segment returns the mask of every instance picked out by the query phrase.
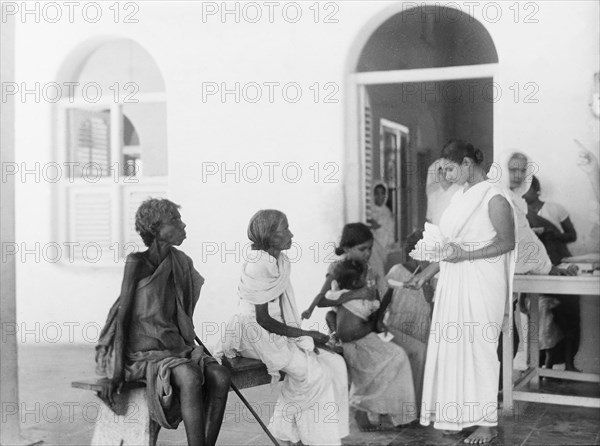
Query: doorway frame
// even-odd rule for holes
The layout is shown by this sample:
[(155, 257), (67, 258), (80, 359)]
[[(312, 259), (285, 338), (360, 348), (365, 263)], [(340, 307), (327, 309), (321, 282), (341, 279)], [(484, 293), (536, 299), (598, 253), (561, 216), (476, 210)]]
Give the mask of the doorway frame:
[[(403, 239), (402, 235), (406, 230), (403, 223), (403, 218), (400, 209), (409, 209), (409, 205), (403, 198), (403, 189), (402, 184), (408, 180), (405, 177), (406, 173), (404, 164), (409, 163), (407, 155), (410, 149), (410, 131), (408, 127), (399, 123), (383, 118), (379, 118), (379, 179), (373, 179), (373, 183), (379, 181), (383, 181), (386, 185), (392, 204), (392, 212), (394, 219), (394, 243)], [(396, 139), (395, 158), (395, 179), (393, 187), (385, 180), (386, 174), (386, 167), (384, 129), (395, 132)], [(402, 135), (406, 135), (406, 142), (403, 146), (402, 139)]]
[[(485, 64), (416, 69), (362, 72), (356, 72), (356, 67), (363, 49), (369, 39), (378, 28), (394, 15), (406, 12), (408, 8), (406, 2), (399, 2), (383, 7), (366, 21), (351, 45), (345, 63), (344, 108), (344, 176), (343, 183), (344, 205), (344, 222), (366, 220), (365, 180), (365, 151), (363, 135), (364, 127), (363, 105), (367, 96), (366, 85), (397, 84), (408, 82), (428, 82), (483, 78), (492, 78), (495, 83), (503, 84), (504, 74), (500, 65), (501, 57), (494, 36), (484, 20), (471, 14), (466, 14), (482, 25), (494, 43), (498, 62)], [(493, 148), (501, 147), (502, 133), (502, 124), (498, 118), (501, 114), (502, 100), (493, 103)], [(424, 6), (435, 3), (427, 1), (415, 7)]]
[[(362, 130), (365, 124), (363, 111), (368, 93), (366, 87), (370, 85), (393, 84), (400, 84), (410, 82), (437, 82), (484, 78), (492, 78), (495, 82), (499, 76), (499, 63), (433, 68), (352, 73), (348, 75), (346, 110), (346, 157), (344, 189), (345, 189), (345, 221), (364, 221), (367, 217), (366, 213), (365, 180), (365, 145), (362, 136)], [(496, 118), (498, 103), (493, 104), (494, 142), (496, 142), (497, 126)]]

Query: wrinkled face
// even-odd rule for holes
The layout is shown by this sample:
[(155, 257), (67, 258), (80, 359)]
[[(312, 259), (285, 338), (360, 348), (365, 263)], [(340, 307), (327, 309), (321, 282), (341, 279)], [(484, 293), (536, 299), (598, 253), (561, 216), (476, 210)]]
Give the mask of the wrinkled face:
[(527, 159), (520, 156), (513, 156), (509, 161), (508, 165), (509, 179), (509, 188), (514, 189), (519, 188), (525, 180), (527, 173)]
[(292, 244), (293, 233), (290, 231), (287, 219), (285, 216), (281, 221), (279, 225), (277, 230), (273, 233), (270, 239), (270, 244), (272, 249), (275, 249), (280, 251), (289, 249)]
[(385, 189), (382, 187), (376, 187), (374, 191), (374, 200), (376, 205), (378, 206), (382, 206), (384, 205), (385, 197)]
[(468, 180), (471, 174), (473, 167), (473, 163), (470, 159), (465, 157), (461, 164), (445, 159), (442, 160), (444, 168), (445, 177), (448, 182), (457, 184), (458, 185), (464, 185)]
[(371, 255), (372, 250), (374, 241), (373, 240), (370, 240), (354, 246), (350, 248), (344, 248), (347, 258), (361, 261), (366, 263), (369, 259)]
[(172, 216), (166, 216), (163, 221), (157, 237), (157, 241), (162, 241), (174, 246), (179, 246), (186, 237), (185, 224), (181, 219), (180, 212), (176, 211)]

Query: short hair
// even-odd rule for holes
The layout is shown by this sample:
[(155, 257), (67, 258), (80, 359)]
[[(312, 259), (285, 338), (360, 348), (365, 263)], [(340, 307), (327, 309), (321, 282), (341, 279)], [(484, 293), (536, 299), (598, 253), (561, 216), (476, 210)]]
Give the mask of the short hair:
[(463, 162), (464, 158), (471, 158), (477, 166), (482, 163), (484, 159), (482, 151), (480, 149), (476, 149), (472, 144), (463, 140), (449, 140), (443, 148), (441, 152), (441, 157), (460, 164)]
[(254, 250), (259, 250), (268, 251), (271, 247), (273, 233), (277, 231), (283, 220), (287, 219), (286, 215), (281, 211), (273, 209), (266, 209), (264, 210), (260, 210), (254, 214), (249, 223), (247, 231), (247, 236), (252, 243), (251, 248)]
[(135, 227), (136, 231), (141, 237), (146, 247), (148, 247), (153, 243), (161, 227), (164, 223), (166, 217), (174, 218), (179, 216), (179, 210), (180, 206), (167, 199), (157, 198), (149, 198), (142, 203), (137, 210), (135, 217)]
[(344, 253), (344, 248), (351, 248), (374, 239), (373, 234), (368, 226), (363, 223), (349, 223), (344, 226), (339, 246), (335, 248), (335, 254), (339, 256)]
[(366, 271), (366, 264), (360, 261), (352, 259), (348, 259), (337, 263), (334, 268), (332, 274), (333, 277), (337, 282), (341, 289), (355, 289), (357, 283)]

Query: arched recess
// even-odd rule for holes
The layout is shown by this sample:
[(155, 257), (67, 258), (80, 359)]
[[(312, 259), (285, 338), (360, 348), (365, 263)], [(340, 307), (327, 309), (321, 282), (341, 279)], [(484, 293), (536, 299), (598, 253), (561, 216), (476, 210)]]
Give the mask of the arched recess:
[(62, 175), (56, 186), (53, 196), (56, 211), (54, 228), (57, 239), (70, 248), (69, 255), (64, 257), (70, 262), (83, 265), (118, 265), (121, 258), (128, 253), (143, 248), (141, 240), (134, 230), (135, 211), (141, 202), (148, 197), (166, 196), (168, 184), (168, 158), (167, 115), (165, 83), (158, 65), (146, 49), (132, 39), (117, 37), (99, 37), (80, 44), (66, 57), (56, 76), (56, 83), (62, 87), (62, 98), (53, 109), (53, 158), (61, 170)]
[[(396, 217), (396, 241), (401, 243), (412, 230), (421, 227), (425, 219), (427, 168), (436, 158), (444, 142), (453, 138), (467, 139), (483, 150), (486, 160), (492, 161), (493, 147), (494, 76), (498, 66), (498, 55), (492, 38), (483, 24), (469, 14), (454, 8), (430, 5), (409, 8), (401, 2), (383, 10), (366, 23), (352, 45), (346, 63), (347, 81), (345, 93), (347, 101), (346, 115), (345, 207), (347, 221), (369, 219), (372, 205), (372, 185), (380, 179), (389, 184), (392, 192), (389, 204)], [(389, 140), (397, 140), (396, 147), (390, 147)], [(395, 172), (390, 167), (395, 163)]]

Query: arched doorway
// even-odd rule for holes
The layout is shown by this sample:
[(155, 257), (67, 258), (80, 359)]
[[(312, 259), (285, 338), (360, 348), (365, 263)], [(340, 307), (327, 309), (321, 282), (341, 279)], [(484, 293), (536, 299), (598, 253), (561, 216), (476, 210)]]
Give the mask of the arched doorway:
[(442, 146), (448, 139), (459, 138), (470, 140), (484, 152), (485, 160), (491, 163), (493, 152), (493, 112), (496, 95), (494, 77), (498, 64), (498, 56), (492, 39), (485, 27), (473, 17), (456, 9), (434, 5), (405, 9), (403, 5), (395, 5), (369, 22), (357, 40), (348, 61), (349, 80), (346, 92), (348, 100), (347, 116), (346, 211), (347, 220), (368, 220), (373, 204), (373, 185), (382, 180), (389, 188), (389, 208), (394, 214), (396, 247), (415, 229), (422, 228), (425, 220), (428, 168), (437, 157)]

